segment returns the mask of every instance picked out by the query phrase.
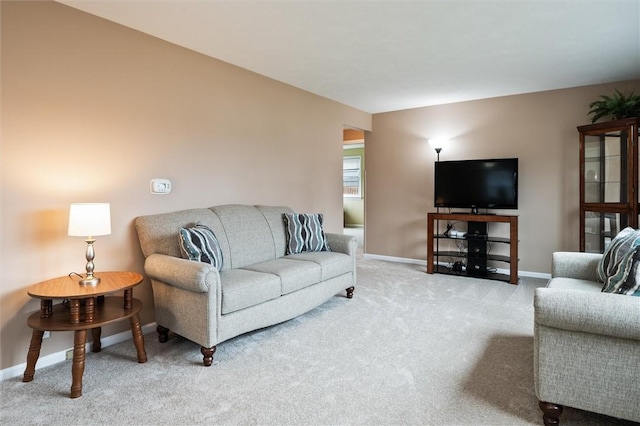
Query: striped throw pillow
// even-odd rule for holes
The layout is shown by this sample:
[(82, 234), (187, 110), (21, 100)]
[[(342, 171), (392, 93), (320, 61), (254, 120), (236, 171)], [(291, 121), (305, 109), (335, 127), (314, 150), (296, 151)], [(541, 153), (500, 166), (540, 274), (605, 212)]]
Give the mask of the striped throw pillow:
[(616, 266), (629, 251), (634, 247), (635, 243), (639, 236), (635, 229), (631, 227), (626, 227), (617, 234), (604, 252), (602, 257), (598, 264), (597, 272), (599, 281), (605, 282), (608, 277), (614, 273)]
[(636, 296), (640, 296), (640, 277), (638, 273), (638, 259), (640, 255), (640, 246), (636, 246), (625, 254), (617, 265), (612, 275), (608, 277), (601, 291), (603, 292)]
[(194, 227), (188, 228), (181, 228), (179, 232), (180, 236), (179, 240), (182, 256), (186, 259), (208, 263), (215, 267), (219, 272), (222, 268), (223, 262), (223, 255), (219, 243), (212, 230), (208, 227), (204, 225), (195, 225)]
[(323, 228), (323, 215), (319, 213), (317, 214), (283, 213), (283, 217), (285, 226), (286, 242), (286, 255), (304, 252), (330, 251)]
[(638, 266), (638, 260), (640, 260), (640, 231), (627, 227), (616, 235), (605, 252), (598, 266), (598, 278), (605, 283), (601, 292), (640, 296), (640, 272)]

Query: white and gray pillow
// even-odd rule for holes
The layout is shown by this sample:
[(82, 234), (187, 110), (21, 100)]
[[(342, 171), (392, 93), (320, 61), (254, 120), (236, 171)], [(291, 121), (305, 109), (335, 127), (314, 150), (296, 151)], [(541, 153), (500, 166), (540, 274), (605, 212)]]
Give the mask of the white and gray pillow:
[(598, 278), (605, 283), (601, 292), (640, 296), (640, 272), (639, 268), (640, 252), (640, 231), (627, 227), (616, 235), (604, 253), (602, 258), (598, 265)]
[(293, 213), (283, 213), (283, 218), (285, 226), (286, 242), (286, 255), (297, 254), (303, 252), (331, 251), (323, 229), (323, 215), (320, 213), (315, 214)]
[(219, 271), (222, 269), (223, 261), (222, 251), (215, 235), (211, 229), (204, 225), (196, 225), (189, 228), (180, 228), (179, 235), (180, 246), (182, 257), (186, 259), (208, 263), (215, 267)]

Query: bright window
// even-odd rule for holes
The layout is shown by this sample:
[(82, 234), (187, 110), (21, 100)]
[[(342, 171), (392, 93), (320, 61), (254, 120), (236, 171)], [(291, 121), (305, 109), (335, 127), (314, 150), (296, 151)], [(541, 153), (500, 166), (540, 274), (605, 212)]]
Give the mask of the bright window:
[(348, 156), (343, 158), (343, 197), (356, 197), (361, 198), (361, 156)]

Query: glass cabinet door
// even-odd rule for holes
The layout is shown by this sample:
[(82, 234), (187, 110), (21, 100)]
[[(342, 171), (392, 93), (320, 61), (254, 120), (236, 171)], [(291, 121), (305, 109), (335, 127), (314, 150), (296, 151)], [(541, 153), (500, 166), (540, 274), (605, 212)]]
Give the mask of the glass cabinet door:
[(580, 134), (580, 250), (595, 253), (603, 253), (618, 232), (627, 226), (638, 227), (638, 202), (637, 189), (639, 184), (638, 165), (640, 159), (637, 146), (638, 136), (637, 118), (633, 118), (577, 127)]
[(585, 246), (583, 251), (593, 253), (603, 253), (609, 245), (612, 239), (623, 229), (629, 225), (626, 215), (618, 213), (605, 212), (584, 211), (584, 226), (583, 233), (585, 241)]
[(628, 203), (628, 198), (626, 181), (627, 169), (626, 161), (627, 157), (626, 136), (619, 131), (602, 136), (598, 135), (585, 135), (584, 183), (585, 187), (584, 198), (584, 203)]

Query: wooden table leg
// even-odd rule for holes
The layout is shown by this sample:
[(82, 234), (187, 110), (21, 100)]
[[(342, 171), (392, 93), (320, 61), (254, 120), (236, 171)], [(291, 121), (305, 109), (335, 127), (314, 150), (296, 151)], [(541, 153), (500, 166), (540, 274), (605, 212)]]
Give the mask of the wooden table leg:
[(71, 324), (79, 324), (80, 322), (80, 300), (78, 299), (72, 299), (71, 298), (69, 307), (70, 313), (70, 320)]
[(32, 335), (30, 345), (27, 356), (27, 363), (25, 371), (23, 377), (23, 382), (29, 382), (33, 380), (35, 372), (35, 366), (39, 357), (44, 331), (34, 329)]
[(87, 323), (91, 323), (94, 321), (95, 311), (95, 298), (91, 297), (85, 299), (85, 322)]
[(132, 295), (133, 290), (131, 288), (124, 290), (124, 306), (123, 306), (125, 310), (131, 309), (132, 305)]
[(74, 336), (74, 346), (72, 368), (72, 375), (71, 398), (76, 398), (82, 396), (82, 381), (85, 364), (85, 353), (86, 329), (76, 330)]
[(40, 303), (41, 304), (40, 313), (41, 313), (40, 317), (43, 318), (47, 318), (51, 315), (52, 311), (52, 299), (42, 299)]
[(92, 352), (96, 353), (101, 351), (101, 327), (97, 327), (93, 329), (92, 330)]
[(144, 345), (144, 339), (141, 328), (138, 314), (134, 314), (130, 319), (131, 329), (134, 342), (137, 352), (137, 358), (139, 363), (144, 363), (147, 361), (147, 357)]

